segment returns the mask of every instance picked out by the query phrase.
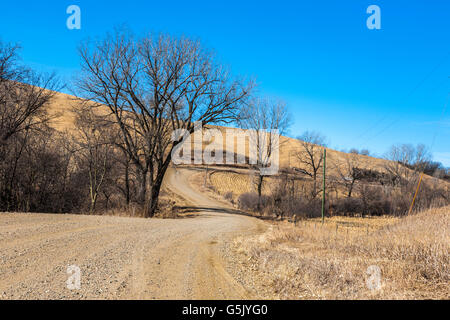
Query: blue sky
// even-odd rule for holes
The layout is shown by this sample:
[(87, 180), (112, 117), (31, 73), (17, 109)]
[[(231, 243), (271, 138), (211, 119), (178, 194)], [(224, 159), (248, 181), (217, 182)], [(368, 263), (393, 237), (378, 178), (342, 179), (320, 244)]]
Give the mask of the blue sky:
[[(230, 66), (235, 74), (256, 77), (260, 94), (285, 99), (295, 119), (289, 135), (296, 136), (306, 130), (317, 130), (327, 136), (331, 147), (338, 149), (367, 148), (380, 156), (394, 143), (424, 143), (431, 146), (435, 158), (450, 167), (450, 105), (442, 118), (444, 106), (450, 97), (450, 1), (441, 0), (419, 1), (376, 0), (328, 1), (193, 1), (99, 1), (56, 1), (4, 2), (0, 14), (0, 38), (4, 41), (21, 43), (24, 62), (40, 70), (55, 71), (64, 79), (69, 79), (78, 70), (79, 62), (76, 50), (79, 41), (91, 37), (101, 36), (115, 26), (125, 23), (137, 34), (148, 31), (185, 35), (200, 39), (206, 46), (215, 50), (220, 61)], [(66, 26), (66, 8), (73, 3), (81, 7), (82, 30), (68, 30)], [(367, 7), (374, 4), (381, 8), (381, 30), (370, 30), (366, 27)]]

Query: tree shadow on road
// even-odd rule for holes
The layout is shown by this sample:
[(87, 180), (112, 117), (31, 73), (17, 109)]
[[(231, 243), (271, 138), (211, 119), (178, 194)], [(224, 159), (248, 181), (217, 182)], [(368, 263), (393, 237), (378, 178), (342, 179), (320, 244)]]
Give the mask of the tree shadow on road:
[[(180, 206), (176, 209), (183, 215), (182, 217), (190, 218), (199, 217), (198, 213), (204, 212), (206, 213), (211, 212), (215, 213), (232, 214), (243, 215), (245, 216), (254, 217), (254, 216), (243, 211), (231, 208), (215, 207), (192, 206)], [(204, 216), (206, 215), (201, 215)]]

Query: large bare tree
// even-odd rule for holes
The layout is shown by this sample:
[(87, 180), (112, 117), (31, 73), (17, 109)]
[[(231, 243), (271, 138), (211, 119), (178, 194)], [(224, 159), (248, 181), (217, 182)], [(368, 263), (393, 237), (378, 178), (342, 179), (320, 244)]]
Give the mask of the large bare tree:
[(226, 69), (216, 63), (212, 54), (202, 48), (198, 42), (185, 38), (175, 38), (167, 35), (149, 36), (138, 39), (126, 32), (117, 31), (113, 34), (106, 36), (103, 40), (83, 43), (79, 51), (81, 59), (82, 74), (77, 83), (80, 97), (93, 101), (108, 108), (118, 128), (123, 143), (119, 144), (129, 156), (136, 169), (139, 185), (138, 202), (145, 207), (145, 216), (149, 217), (153, 216), (157, 208), (160, 190), (164, 176), (171, 160), (172, 152), (182, 139), (171, 139), (172, 133), (181, 128), (190, 133), (194, 131), (194, 122), (199, 120), (203, 124), (234, 121), (239, 112), (241, 104), (246, 100), (253, 84), (232, 79)]

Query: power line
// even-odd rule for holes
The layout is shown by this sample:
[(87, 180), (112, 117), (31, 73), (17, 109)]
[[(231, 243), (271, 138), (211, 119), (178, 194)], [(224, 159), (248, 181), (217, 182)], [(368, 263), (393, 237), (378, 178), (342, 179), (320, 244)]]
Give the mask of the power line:
[[(450, 56), (450, 52), (448, 52), (432, 70), (423, 78), (416, 85), (405, 97), (403, 100), (406, 100), (411, 97), (430, 76), (439, 68), (443, 65)], [(377, 137), (391, 127), (401, 119), (404, 117), (400, 116), (400, 117), (396, 118), (390, 123), (381, 130), (375, 134), (361, 142), (360, 147), (361, 147), (370, 140)], [(392, 111), (387, 113), (379, 120), (373, 125), (369, 127), (369, 128), (356, 138), (358, 140), (365, 136), (369, 132), (377, 127), (390, 115)]]
[[(432, 143), (430, 148), (430, 152), (432, 152), (437, 135), (438, 130), (439, 128), (439, 124), (442, 120), (443, 119), (448, 106), (448, 99), (450, 96), (450, 92), (449, 92), (440, 118), (438, 121), (435, 133), (433, 137)], [(411, 214), (414, 207), (415, 201), (419, 192), (422, 180), (423, 180), (424, 174), (424, 169), (421, 173), (418, 183), (417, 188), (414, 195), (409, 209), (408, 214), (409, 215)]]
[(439, 125), (444, 118), (445, 114), (447, 110), (450, 98), (450, 91), (447, 96), (446, 102), (444, 105), (444, 107), (441, 116), (438, 121), (435, 132), (433, 136), (432, 143), (431, 142), (430, 153), (433, 148), (436, 140), (439, 129)]

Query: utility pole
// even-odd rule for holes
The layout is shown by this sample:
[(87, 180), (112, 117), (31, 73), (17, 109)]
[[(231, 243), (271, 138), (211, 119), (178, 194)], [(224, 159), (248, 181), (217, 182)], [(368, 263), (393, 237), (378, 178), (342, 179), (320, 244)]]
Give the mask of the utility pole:
[(415, 201), (419, 191), (420, 187), (424, 174), (423, 172), (422, 172), (419, 179), (416, 191), (415, 192), (414, 196), (409, 209), (408, 214), (409, 215), (411, 215), (414, 205)]
[(322, 224), (324, 224), (325, 205), (325, 194), (326, 174), (326, 148), (324, 148), (323, 163), (323, 183), (322, 202)]
[[(424, 176), (424, 172), (422, 170), (418, 183), (417, 188), (413, 197), (408, 213), (408, 215), (411, 215), (417, 197), (419, 192), (422, 181)], [(439, 121), (440, 121), (443, 119), (447, 109), (448, 105), (448, 99), (444, 106), (442, 113), (442, 114)], [(435, 142), (435, 141), (437, 134), (437, 129), (436, 132), (433, 138), (431, 145), (431, 149), (433, 149)], [(450, 97), (450, 92), (449, 92), (447, 97)], [(450, 76), (448, 77), (449, 79), (450, 77)]]

